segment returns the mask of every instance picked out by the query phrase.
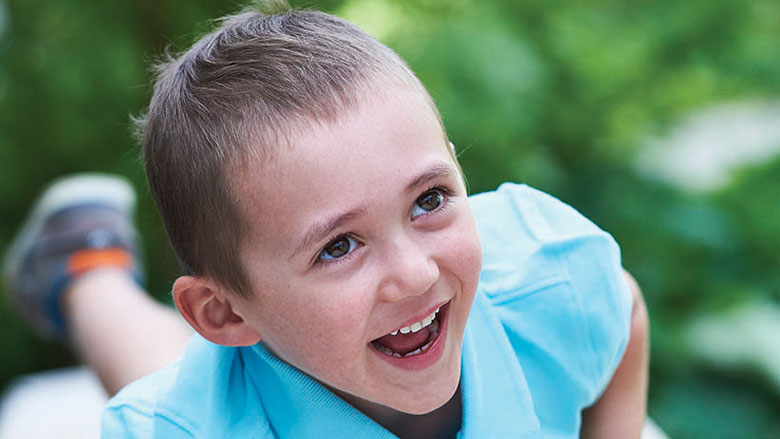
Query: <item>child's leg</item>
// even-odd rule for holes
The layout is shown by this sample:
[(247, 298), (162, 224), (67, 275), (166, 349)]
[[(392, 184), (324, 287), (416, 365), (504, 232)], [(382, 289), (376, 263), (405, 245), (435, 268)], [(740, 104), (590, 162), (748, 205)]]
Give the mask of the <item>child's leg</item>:
[(108, 393), (112, 395), (129, 383), (161, 368), (180, 355), (192, 334), (187, 325), (173, 309), (151, 299), (126, 271), (110, 268), (91, 270), (74, 281), (72, 287), (63, 295), (62, 308), (69, 326), (69, 336), (74, 346), (89, 367), (95, 371)]
[(68, 339), (101, 379), (110, 395), (131, 381), (157, 369), (180, 354), (189, 336), (187, 326), (171, 309), (151, 300), (138, 284), (141, 268), (136, 255), (136, 233), (132, 220), (135, 199), (131, 186), (121, 178), (101, 175), (80, 175), (60, 180), (51, 185), (37, 202), (14, 243), (8, 251), (4, 263), (4, 276), (18, 311), (36, 331), (47, 337)]

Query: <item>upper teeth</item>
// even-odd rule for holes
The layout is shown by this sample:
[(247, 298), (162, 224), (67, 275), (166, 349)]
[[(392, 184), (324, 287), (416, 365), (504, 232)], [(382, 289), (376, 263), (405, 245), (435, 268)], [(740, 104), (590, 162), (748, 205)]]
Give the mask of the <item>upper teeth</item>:
[(435, 318), (437, 313), (439, 312), (439, 308), (438, 308), (426, 317), (421, 321), (413, 323), (411, 325), (403, 327), (391, 332), (391, 335), (396, 335), (400, 332), (402, 334), (406, 334), (410, 332), (417, 332), (423, 328), (427, 327), (433, 322)]

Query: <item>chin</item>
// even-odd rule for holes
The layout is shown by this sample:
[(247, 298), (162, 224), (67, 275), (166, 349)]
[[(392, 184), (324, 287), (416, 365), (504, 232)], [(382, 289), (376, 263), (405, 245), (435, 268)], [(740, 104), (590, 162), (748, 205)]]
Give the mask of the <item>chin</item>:
[(441, 398), (440, 400), (430, 401), (426, 401), (423, 403), (417, 404), (410, 406), (406, 409), (396, 409), (399, 411), (407, 414), (414, 415), (425, 415), (430, 413), (444, 406), (453, 396), (456, 392), (457, 386), (451, 390), (453, 391), (447, 393), (445, 397)]
[(458, 389), (460, 373), (460, 368), (458, 367), (456, 372), (446, 379), (446, 382), (438, 383), (436, 389), (426, 389), (420, 394), (410, 395), (404, 392), (405, 398), (390, 407), (397, 411), (412, 415), (424, 415), (432, 412), (444, 406), (456, 393)]

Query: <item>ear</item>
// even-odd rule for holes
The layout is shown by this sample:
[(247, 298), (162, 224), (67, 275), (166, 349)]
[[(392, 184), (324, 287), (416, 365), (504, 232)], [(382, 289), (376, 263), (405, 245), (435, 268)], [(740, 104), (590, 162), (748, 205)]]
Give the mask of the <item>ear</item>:
[(211, 342), (226, 346), (247, 346), (255, 344), (261, 339), (259, 333), (249, 326), (244, 319), (234, 312), (233, 306), (227, 299), (226, 292), (212, 280), (205, 276), (182, 276), (175, 281), (173, 288), (173, 298), (176, 306), (183, 317), (198, 333)]

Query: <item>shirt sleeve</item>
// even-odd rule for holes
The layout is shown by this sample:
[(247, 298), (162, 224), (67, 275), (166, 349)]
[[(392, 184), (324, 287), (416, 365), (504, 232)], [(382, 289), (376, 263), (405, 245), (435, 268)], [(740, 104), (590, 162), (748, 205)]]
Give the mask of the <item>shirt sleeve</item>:
[(593, 403), (605, 389), (622, 357), (628, 339), (632, 301), (630, 290), (623, 276), (619, 248), (613, 238), (571, 207), (551, 196), (524, 185), (504, 184), (497, 191), (472, 197), (472, 204), (483, 244), (483, 270), (480, 280), (480, 287), (490, 299), (506, 331), (532, 387), (537, 391), (536, 402), (543, 413), (545, 403), (553, 410), (560, 410), (564, 401), (576, 401), (577, 406), (583, 408)]

